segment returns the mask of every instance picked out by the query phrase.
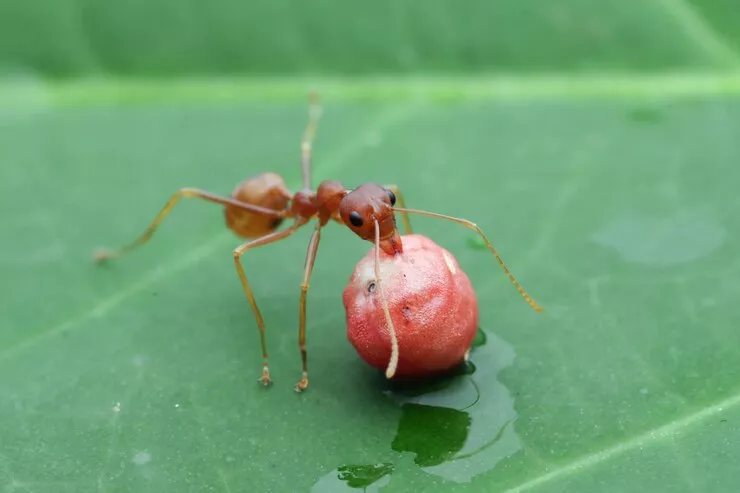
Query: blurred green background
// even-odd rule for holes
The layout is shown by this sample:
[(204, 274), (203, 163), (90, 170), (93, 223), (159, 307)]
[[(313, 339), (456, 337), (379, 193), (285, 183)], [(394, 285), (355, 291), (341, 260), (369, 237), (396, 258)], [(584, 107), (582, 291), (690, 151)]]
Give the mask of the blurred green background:
[[(467, 492), (734, 492), (740, 456), (740, 377), (738, 250), (740, 95), (740, 8), (735, 0), (564, 0), (376, 1), (0, 0), (0, 300), (0, 492)], [(453, 252), (479, 295), (481, 329), (468, 371), (416, 387), (394, 386), (365, 365), (348, 344), (341, 295), (354, 266), (371, 246), (335, 225), (325, 228), (308, 298), (309, 390), (300, 396), (292, 391), (301, 371), (297, 335), (299, 287), (310, 227), (279, 244), (249, 252), (243, 259), (266, 323), (274, 386), (266, 390), (256, 384), (261, 368), (257, 330), (233, 266), (232, 252), (241, 242), (225, 229), (220, 208), (193, 200), (181, 203), (147, 246), (103, 268), (91, 263), (94, 248), (119, 246), (139, 235), (174, 190), (189, 185), (227, 196), (239, 181), (262, 170), (279, 172), (293, 190), (300, 186), (299, 141), (306, 123), (308, 89), (320, 90), (325, 108), (314, 147), (313, 183), (336, 178), (350, 188), (367, 181), (399, 184), (411, 207), (469, 218), (487, 232), (515, 275), (546, 312), (531, 311), (468, 230), (428, 218), (413, 218), (414, 228)]]
[(681, 70), (737, 68), (740, 45), (737, 3), (733, 0), (667, 0), (614, 2), (586, 0), (471, 0), (463, 2), (444, 0), (379, 0), (372, 2), (265, 0), (249, 1), (227, 0), (130, 0), (123, 2), (97, 0), (37, 1), (5, 0), (0, 3), (0, 61), (3, 69), (47, 76), (126, 75), (299, 74), (475, 73), (486, 72), (598, 71), (603, 70), (656, 72)]

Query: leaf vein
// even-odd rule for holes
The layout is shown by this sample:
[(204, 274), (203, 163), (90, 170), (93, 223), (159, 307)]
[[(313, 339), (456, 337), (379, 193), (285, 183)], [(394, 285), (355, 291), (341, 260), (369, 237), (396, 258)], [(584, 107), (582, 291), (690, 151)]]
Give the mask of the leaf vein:
[(533, 489), (559, 479), (568, 477), (579, 472), (596, 466), (628, 452), (635, 450), (662, 440), (673, 438), (699, 424), (729, 409), (734, 408), (740, 405), (740, 390), (734, 394), (719, 402), (674, 420), (664, 425), (652, 429), (599, 451), (587, 454), (551, 471), (506, 490), (504, 493), (518, 493)]
[(689, 2), (685, 0), (660, 0), (660, 2), (668, 13), (673, 16), (676, 20), (683, 28), (687, 35), (700, 46), (708, 55), (712, 57), (718, 62), (726, 65), (732, 68), (740, 67), (740, 55), (734, 51), (722, 37), (710, 24), (705, 18), (703, 18)]

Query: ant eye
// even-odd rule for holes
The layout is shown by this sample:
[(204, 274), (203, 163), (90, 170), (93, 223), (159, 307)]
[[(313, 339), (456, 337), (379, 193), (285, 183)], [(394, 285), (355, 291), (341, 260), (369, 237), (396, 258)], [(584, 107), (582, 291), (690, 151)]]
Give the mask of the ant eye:
[(394, 193), (390, 190), (386, 190), (388, 195), (392, 206), (394, 206), (396, 202), (396, 197)]
[(358, 212), (354, 211), (349, 214), (349, 219), (352, 224), (356, 227), (360, 227), (364, 224), (362, 218)]

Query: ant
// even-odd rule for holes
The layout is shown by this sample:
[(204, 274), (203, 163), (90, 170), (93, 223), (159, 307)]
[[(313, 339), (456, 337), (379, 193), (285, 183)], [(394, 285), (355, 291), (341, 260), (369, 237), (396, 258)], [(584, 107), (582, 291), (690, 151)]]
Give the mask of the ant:
[[(353, 189), (347, 189), (338, 181), (328, 180), (321, 182), (315, 192), (311, 187), (311, 147), (322, 111), (317, 94), (312, 92), (309, 97), (309, 118), (301, 144), (301, 162), (303, 186), (296, 194), (291, 192), (280, 175), (270, 172), (261, 173), (244, 181), (237, 186), (230, 197), (223, 197), (200, 189), (184, 188), (174, 193), (143, 234), (133, 242), (115, 251), (99, 251), (95, 256), (99, 262), (119, 257), (148, 241), (161, 223), (181, 198), (195, 198), (223, 205), (226, 225), (238, 236), (250, 240), (237, 247), (233, 252), (235, 267), (247, 299), (254, 313), (259, 331), (263, 361), (262, 376), (257, 380), (266, 387), (272, 383), (269, 371), (264, 322), (240, 259), (248, 250), (280, 241), (287, 238), (313, 220), (317, 221), (309, 242), (301, 285), (299, 312), (299, 345), (302, 362), (302, 378), (294, 387), (298, 393), (308, 388), (306, 340), (306, 301), (309, 283), (319, 245), (321, 229), (331, 221), (344, 225), (363, 240), (373, 242), (375, 247), (375, 283), (380, 295), (392, 345), (391, 357), (386, 372), (386, 378), (393, 378), (398, 361), (398, 343), (380, 278), (380, 250), (389, 256), (402, 253), (403, 247), (394, 212), (399, 212), (406, 234), (412, 234), (408, 214), (418, 214), (452, 221), (475, 231), (483, 240), (517, 290), (535, 311), (541, 312), (542, 308), (526, 293), (507, 268), (490, 241), (479, 227), (471, 221), (426, 211), (406, 208), (403, 197), (397, 185), (363, 184)], [(293, 221), (286, 229), (278, 229), (287, 218)]]

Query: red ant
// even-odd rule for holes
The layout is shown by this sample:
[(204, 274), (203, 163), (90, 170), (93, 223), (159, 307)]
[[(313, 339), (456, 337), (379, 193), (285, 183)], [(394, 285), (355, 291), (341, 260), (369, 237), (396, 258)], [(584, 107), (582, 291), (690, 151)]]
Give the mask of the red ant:
[[(316, 94), (312, 93), (310, 97), (308, 124), (301, 143), (302, 189), (294, 194), (288, 189), (283, 178), (276, 173), (266, 172), (252, 177), (238, 185), (229, 198), (218, 196), (209, 192), (192, 188), (184, 188), (174, 193), (141, 237), (117, 251), (96, 253), (96, 260), (102, 261), (120, 256), (149, 240), (159, 225), (181, 198), (196, 198), (223, 205), (226, 224), (237, 236), (252, 239), (235, 249), (233, 253), (236, 270), (242, 284), (245, 295), (253, 310), (260, 333), (263, 367), (259, 382), (265, 385), (271, 384), (268, 365), (264, 322), (240, 259), (247, 250), (279, 241), (288, 237), (314, 219), (318, 220), (309, 242), (301, 287), (299, 322), (299, 344), (302, 361), (302, 377), (294, 389), (299, 392), (305, 390), (308, 385), (306, 342), (306, 301), (309, 283), (319, 244), (321, 229), (331, 220), (346, 226), (360, 238), (375, 243), (375, 282), (381, 297), (392, 343), (391, 357), (386, 373), (388, 379), (394, 375), (398, 359), (398, 344), (380, 279), (379, 270), (380, 249), (389, 255), (403, 253), (403, 247), (394, 212), (399, 212), (407, 234), (412, 233), (408, 214), (417, 214), (440, 218), (457, 223), (477, 232), (519, 292), (534, 310), (541, 312), (542, 308), (526, 293), (506, 267), (490, 241), (476, 224), (466, 220), (426, 211), (406, 208), (398, 186), (367, 183), (349, 191), (338, 181), (322, 181), (316, 191), (312, 191), (310, 174), (312, 143), (322, 111)], [(294, 222), (285, 229), (277, 230), (286, 218)]]

